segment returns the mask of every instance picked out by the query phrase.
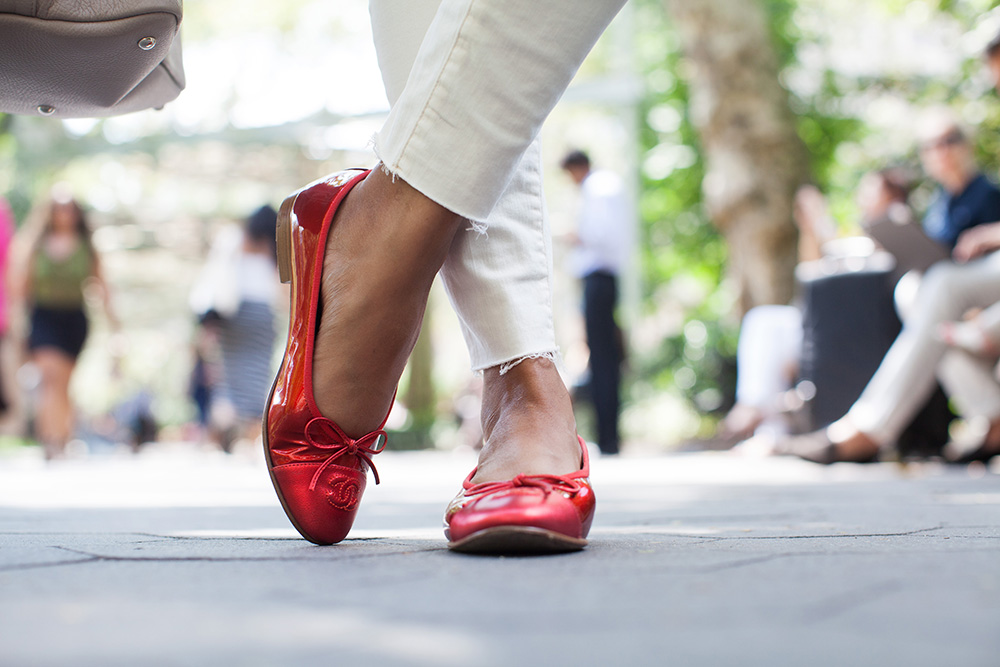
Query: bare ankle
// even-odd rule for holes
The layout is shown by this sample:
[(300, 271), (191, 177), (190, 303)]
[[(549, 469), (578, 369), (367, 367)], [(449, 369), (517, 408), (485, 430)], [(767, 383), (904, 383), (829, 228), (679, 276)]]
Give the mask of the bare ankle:
[(527, 359), (501, 375), (499, 366), (484, 371), (483, 422), (484, 445), (475, 482), (498, 481), (511, 478), (519, 474), (565, 474), (579, 470), (580, 454), (576, 436), (576, 427), (569, 395), (551, 358)]
[(407, 228), (423, 230), (431, 235), (441, 232), (451, 226), (457, 227), (461, 219), (458, 215), (426, 196), (404, 180), (387, 173), (377, 167), (355, 190), (356, 199), (363, 199), (368, 206), (373, 204), (388, 217), (404, 222)]
[(527, 411), (537, 407), (541, 413), (557, 415), (565, 428), (575, 433), (575, 421), (568, 392), (552, 358), (541, 356), (527, 359), (513, 366), (507, 364), (486, 369), (484, 373), (482, 425), (485, 439), (489, 440), (504, 418), (507, 411)]

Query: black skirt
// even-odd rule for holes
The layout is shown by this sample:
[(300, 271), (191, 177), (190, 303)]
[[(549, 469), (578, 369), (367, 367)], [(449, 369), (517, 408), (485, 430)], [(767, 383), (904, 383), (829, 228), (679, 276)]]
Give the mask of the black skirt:
[(28, 341), (28, 348), (33, 351), (42, 348), (57, 348), (75, 360), (82, 349), (88, 333), (88, 321), (85, 311), (81, 308), (62, 309), (34, 306), (31, 313), (31, 328)]

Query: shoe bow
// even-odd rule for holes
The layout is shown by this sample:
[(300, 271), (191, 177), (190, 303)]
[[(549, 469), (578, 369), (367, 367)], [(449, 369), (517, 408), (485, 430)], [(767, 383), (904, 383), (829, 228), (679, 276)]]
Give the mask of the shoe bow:
[(537, 488), (542, 490), (546, 496), (558, 488), (565, 493), (576, 493), (581, 489), (582, 483), (577, 479), (559, 475), (550, 475), (546, 474), (534, 475), (520, 474), (509, 480), (494, 482), (487, 482), (468, 486), (465, 491), (465, 496), (484, 495), (519, 488)]
[(387, 441), (387, 434), (382, 428), (372, 432), (356, 440), (348, 437), (335, 422), (323, 417), (317, 417), (307, 422), (305, 430), (305, 440), (314, 447), (331, 453), (317, 470), (308, 487), (310, 491), (314, 490), (323, 471), (342, 455), (353, 455), (363, 460), (372, 471), (376, 484), (379, 484), (379, 477), (371, 457), (383, 451)]

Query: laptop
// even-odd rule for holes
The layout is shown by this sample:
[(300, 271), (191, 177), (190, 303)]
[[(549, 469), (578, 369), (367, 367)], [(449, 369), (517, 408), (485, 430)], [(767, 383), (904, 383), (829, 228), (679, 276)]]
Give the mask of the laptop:
[(888, 214), (868, 223), (865, 227), (865, 232), (896, 258), (897, 267), (903, 271), (917, 270), (926, 271), (931, 265), (943, 260), (951, 259), (951, 252), (950, 248), (930, 238), (924, 231), (919, 223), (905, 209), (901, 212), (890, 210)]

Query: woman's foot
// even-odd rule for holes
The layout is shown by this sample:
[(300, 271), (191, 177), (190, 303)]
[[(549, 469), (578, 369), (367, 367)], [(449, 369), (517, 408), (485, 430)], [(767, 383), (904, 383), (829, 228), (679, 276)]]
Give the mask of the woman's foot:
[(285, 199), (278, 217), (278, 262), (281, 279), (292, 284), (288, 340), (283, 361), (273, 385), (263, 423), (263, 442), (268, 469), (282, 506), (295, 528), (308, 540), (323, 545), (343, 541), (352, 527), (370, 473), (380, 481), (371, 458), (383, 450), (387, 434), (381, 429), (403, 367), (418, 332), (430, 286), (458, 227), (458, 218), (428, 200), (407, 185), (380, 172), (339, 172), (312, 184)]
[(484, 445), (478, 466), (463, 483), (462, 490), (445, 512), (446, 533), (450, 550), (491, 555), (560, 553), (584, 548), (595, 510), (595, 497), (589, 482), (589, 465), (585, 443), (575, 435), (575, 423), (568, 393), (551, 359), (539, 358), (524, 360), (501, 376), (498, 367), (485, 370), (483, 406)]
[(406, 183), (376, 168), (349, 193), (337, 212), (329, 232), (323, 269), (319, 321), (313, 357), (314, 398), (321, 413), (338, 424), (348, 436), (359, 437), (377, 428), (383, 422), (393, 400), (395, 388), (418, 335), (430, 288), (463, 219), (425, 197)]
[(482, 414), (484, 444), (473, 483), (509, 480), (520, 474), (533, 475), (543, 474), (560, 475), (578, 472), (581, 467), (581, 455), (574, 416), (568, 392), (553, 360), (546, 358), (532, 358), (515, 365), (502, 375), (498, 366), (484, 370)]

